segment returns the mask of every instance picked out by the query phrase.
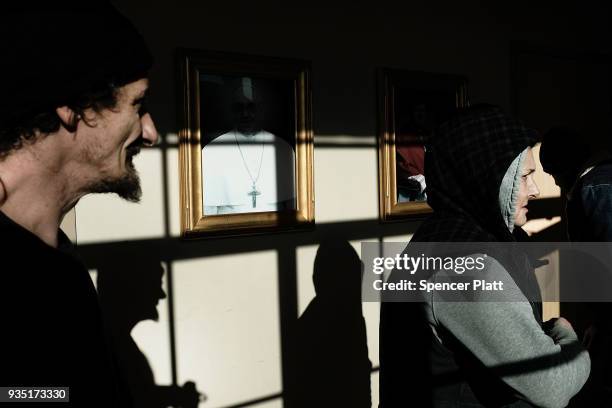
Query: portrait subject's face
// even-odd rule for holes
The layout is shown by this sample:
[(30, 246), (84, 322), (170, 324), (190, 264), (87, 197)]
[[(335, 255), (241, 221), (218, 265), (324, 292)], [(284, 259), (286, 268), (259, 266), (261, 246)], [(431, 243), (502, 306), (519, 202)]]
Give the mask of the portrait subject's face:
[(93, 117), (93, 121), (88, 124), (83, 121), (79, 122), (79, 126), (83, 129), (83, 146), (81, 158), (83, 166), (92, 167), (99, 175), (85, 188), (86, 192), (95, 193), (116, 193), (121, 197), (129, 201), (138, 202), (141, 194), (140, 181), (132, 161), (133, 157), (138, 154), (142, 145), (151, 145), (157, 143), (158, 135), (150, 114), (143, 110), (143, 105), (148, 85), (148, 79), (140, 79), (124, 86), (119, 89), (116, 106), (111, 109), (106, 109), (99, 113), (86, 112), (86, 117)]
[(527, 221), (527, 206), (529, 200), (537, 198), (540, 193), (534, 180), (535, 166), (535, 162), (531, 148), (528, 149), (520, 171), (520, 182), (514, 217), (514, 222), (515, 226), (523, 226)]
[(246, 135), (254, 134), (261, 130), (261, 111), (254, 94), (254, 90), (251, 86), (250, 91), (246, 94), (242, 88), (235, 90), (232, 95), (230, 110), (233, 126), (240, 132)]
[(258, 132), (257, 117), (257, 106), (255, 102), (240, 96), (238, 96), (232, 101), (231, 110), (234, 124), (238, 131), (245, 134), (252, 134)]

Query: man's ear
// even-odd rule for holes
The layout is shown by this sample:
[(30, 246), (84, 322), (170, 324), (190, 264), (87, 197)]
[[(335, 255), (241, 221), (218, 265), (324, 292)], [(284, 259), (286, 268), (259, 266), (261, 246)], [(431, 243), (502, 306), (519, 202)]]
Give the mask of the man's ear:
[(64, 127), (71, 132), (75, 130), (78, 122), (81, 118), (74, 110), (67, 106), (62, 106), (57, 108), (56, 109), (56, 113), (60, 119), (62, 123), (63, 127)]

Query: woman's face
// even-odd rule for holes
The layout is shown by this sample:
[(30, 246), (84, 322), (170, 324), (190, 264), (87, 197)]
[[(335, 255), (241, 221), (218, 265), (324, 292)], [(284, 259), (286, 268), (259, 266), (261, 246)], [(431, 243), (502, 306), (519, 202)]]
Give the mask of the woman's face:
[(539, 196), (540, 193), (533, 177), (535, 170), (535, 162), (531, 148), (528, 149), (520, 171), (520, 182), (514, 217), (514, 224), (519, 227), (524, 225), (527, 221), (527, 214), (528, 210), (527, 207), (528, 201)]

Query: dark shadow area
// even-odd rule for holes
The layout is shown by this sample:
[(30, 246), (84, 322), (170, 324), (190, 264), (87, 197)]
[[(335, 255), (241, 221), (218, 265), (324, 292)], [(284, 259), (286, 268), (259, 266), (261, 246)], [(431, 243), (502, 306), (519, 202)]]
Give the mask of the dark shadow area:
[(612, 406), (612, 303), (600, 301), (608, 294), (611, 286), (610, 277), (610, 270), (612, 263), (612, 258), (602, 259), (594, 259), (586, 254), (575, 251), (561, 251), (559, 255), (560, 280), (561, 296), (567, 298), (566, 292), (572, 291), (577, 292), (575, 288), (582, 288), (586, 293), (577, 300), (594, 299), (590, 302), (578, 301), (561, 302), (561, 314), (569, 319), (572, 323), (580, 339), (584, 339), (585, 345), (588, 349), (591, 361), (591, 370), (588, 381), (572, 401), (571, 407)]
[(570, 407), (575, 408), (579, 407), (612, 406), (612, 333), (610, 317), (612, 310), (611, 303), (561, 303), (561, 314), (573, 323), (580, 338), (590, 337), (592, 339), (588, 344), (588, 349), (591, 361), (591, 371), (588, 381), (572, 401)]
[(563, 242), (567, 241), (566, 222), (563, 212), (564, 202), (561, 197), (551, 197), (532, 200), (529, 203), (529, 212), (527, 216), (528, 220), (541, 219), (547, 219), (549, 220), (557, 216), (562, 216), (561, 221), (542, 230), (533, 234), (525, 240), (532, 242)]
[(131, 402), (135, 408), (164, 408), (169, 406), (185, 408), (196, 408), (201, 397), (193, 382), (187, 382), (182, 386), (162, 386), (156, 384), (153, 371), (147, 359), (130, 334), (136, 324), (145, 320), (157, 321), (159, 317), (157, 307), (158, 302), (166, 297), (162, 284), (164, 271), (159, 260), (148, 258), (120, 257), (120, 261), (104, 263), (98, 267), (97, 288), (108, 337), (113, 351), (121, 383), (121, 395), (126, 404)]
[[(572, 324), (579, 338), (584, 339), (591, 359), (591, 371), (588, 381), (576, 396), (571, 401), (569, 407), (576, 408), (600, 406), (612, 406), (612, 322), (610, 318), (612, 314), (612, 304), (604, 302), (591, 302), (567, 301), (560, 304), (560, 315), (568, 319)], [(594, 285), (590, 281), (588, 287), (600, 287), (604, 291), (609, 274), (610, 262), (602, 264), (587, 256), (576, 252), (560, 251), (559, 256), (561, 298), (568, 298), (567, 290), (573, 291), (584, 286), (585, 279), (599, 279), (603, 282), (599, 285)], [(530, 204), (530, 218), (550, 218), (561, 215), (562, 221), (530, 237), (531, 241), (547, 242), (568, 241), (567, 222), (564, 209), (565, 201), (560, 198), (534, 200)], [(605, 297), (605, 293), (592, 293), (587, 295), (583, 294), (582, 298), (595, 297)], [(576, 275), (576, 271), (584, 271), (584, 274)], [(592, 339), (589, 343), (585, 336)]]
[(371, 407), (370, 375), (372, 366), (369, 360), (368, 355), (365, 321), (362, 314), (361, 293), (362, 264), (358, 255), (346, 240), (329, 238), (321, 243), (315, 259), (313, 278), (316, 295), (297, 322), (293, 374), (294, 384), (292, 388), (294, 395), (286, 395), (286, 400), (292, 403), (288, 406), (301, 408), (320, 407)]
[(529, 201), (529, 208), (528, 219), (538, 219), (542, 218), (551, 219), (556, 216), (560, 216), (563, 211), (563, 203), (561, 197), (552, 197), (548, 198), (540, 198), (533, 200)]
[[(589, 379), (583, 388), (572, 400), (569, 406), (575, 408), (579, 407), (612, 406), (612, 322), (610, 318), (612, 314), (612, 304), (604, 302), (591, 302), (567, 301), (560, 304), (560, 314), (571, 322), (579, 338), (592, 337), (592, 342), (585, 342), (588, 347), (591, 360), (591, 371)], [(579, 252), (573, 252), (561, 251), (559, 255), (560, 283), (561, 297), (567, 299), (568, 288), (576, 294), (576, 288), (584, 287), (585, 279), (589, 279), (589, 288), (598, 287), (605, 291), (609, 274), (610, 262), (602, 264)], [(567, 222), (564, 209), (565, 201), (561, 198), (551, 198), (532, 201), (529, 206), (531, 218), (550, 218), (561, 215), (562, 221), (530, 237), (531, 241), (547, 242), (568, 241)], [(605, 293), (583, 294), (582, 298), (597, 297), (605, 298)], [(600, 285), (592, 284), (592, 279), (601, 280)], [(576, 271), (584, 271), (584, 274), (577, 275)]]
[(555, 224), (543, 230), (538, 232), (531, 235), (530, 241), (535, 242), (563, 242), (567, 240), (567, 237), (564, 220), (562, 218), (561, 222)]
[(281, 138), (294, 147), (296, 141), (294, 136), (296, 125), (292, 113), (295, 109), (292, 82), (265, 78), (230, 75), (214, 75), (202, 73), (199, 78), (201, 95), (200, 116), (207, 119), (202, 121), (202, 138), (201, 142), (203, 147), (222, 134), (235, 130), (247, 134), (255, 133), (260, 130), (265, 130)]
[(380, 392), (380, 408), (406, 407), (408, 401), (416, 407), (428, 408), (432, 406), (433, 392), (433, 377), (430, 369), (432, 356), (429, 351), (432, 344), (432, 334), (423, 308), (419, 303), (399, 302), (383, 302), (381, 306), (381, 313), (379, 341), (380, 365), (380, 378), (379, 382)]
[[(118, 259), (127, 254), (131, 257), (148, 257), (153, 253), (159, 255), (161, 259), (176, 261), (214, 256), (237, 254), (269, 250), (278, 250), (280, 245), (295, 248), (300, 246), (317, 245), (328, 235), (333, 234), (349, 237), (350, 240), (376, 240), (380, 237), (411, 234), (415, 232), (418, 224), (410, 221), (381, 224), (378, 220), (370, 219), (329, 223), (317, 223), (315, 231), (274, 233), (263, 235), (228, 237), (186, 241), (177, 237), (142, 239), (136, 240), (95, 243), (79, 245), (79, 253), (89, 268), (96, 268), (108, 259)], [(281, 269), (287, 265), (278, 265)]]
[(275, 400), (283, 398), (283, 394), (279, 393), (261, 397), (256, 399), (242, 402), (222, 407), (225, 408), (242, 408), (249, 407)]

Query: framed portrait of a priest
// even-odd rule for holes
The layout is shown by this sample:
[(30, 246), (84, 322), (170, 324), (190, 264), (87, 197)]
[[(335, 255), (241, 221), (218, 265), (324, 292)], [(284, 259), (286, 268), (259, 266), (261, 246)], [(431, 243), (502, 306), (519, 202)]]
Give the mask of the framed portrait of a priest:
[(179, 158), (181, 174), (181, 229), (183, 237), (190, 238), (223, 235), (237, 235), (270, 232), (310, 227), (314, 222), (313, 173), (313, 140), (311, 123), (310, 66), (304, 61), (193, 50), (180, 50), (178, 60), (182, 96)]

